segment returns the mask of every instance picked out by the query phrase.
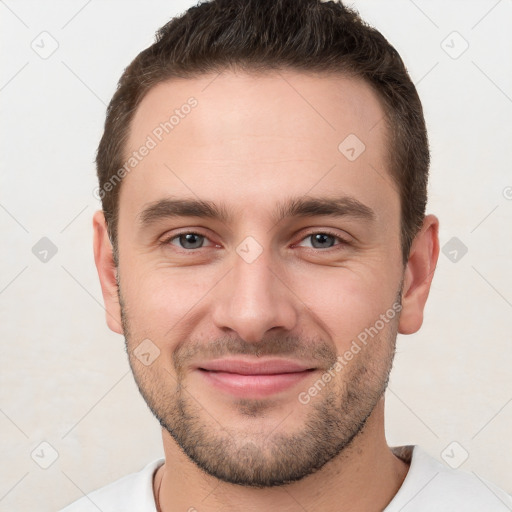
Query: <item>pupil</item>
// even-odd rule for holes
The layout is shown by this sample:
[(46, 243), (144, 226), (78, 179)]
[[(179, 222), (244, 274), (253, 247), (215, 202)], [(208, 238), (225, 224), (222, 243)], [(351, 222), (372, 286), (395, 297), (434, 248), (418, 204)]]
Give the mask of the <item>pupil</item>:
[[(197, 245), (201, 238), (201, 236), (194, 233), (188, 233), (190, 234), (182, 235), (182, 241), (184, 238), (185, 247), (187, 248), (191, 248), (185, 244), (190, 244), (194, 245), (195, 244)], [(193, 248), (197, 248), (195, 247), (191, 247)]]
[[(325, 244), (328, 238), (332, 238), (331, 235), (325, 234), (316, 234), (314, 237), (315, 242), (319, 242), (321, 244)], [(328, 246), (330, 247), (332, 244)]]

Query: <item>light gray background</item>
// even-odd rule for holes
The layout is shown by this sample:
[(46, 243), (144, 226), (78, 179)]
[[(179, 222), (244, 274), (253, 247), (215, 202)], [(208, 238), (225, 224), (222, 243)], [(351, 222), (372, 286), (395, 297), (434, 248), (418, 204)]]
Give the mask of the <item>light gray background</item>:
[[(0, 36), (2, 44), (0, 90), (1, 147), (0, 222), (1, 229), (0, 322), (1, 355), (0, 426), (1, 430), (0, 511), (52, 511), (94, 489), (145, 465), (162, 454), (159, 426), (138, 394), (129, 369), (122, 336), (111, 333), (106, 326), (100, 288), (93, 261), (91, 215), (100, 206), (92, 192), (96, 185), (93, 157), (102, 132), (105, 110), (121, 72), (137, 53), (151, 43), (156, 29), (193, 3), (189, 1), (74, 1), (47, 2), (0, 0)], [(453, 465), (463, 462), (461, 467), (512, 492), (512, 383), (512, 269), (512, 122), (512, 1), (363, 0), (351, 3), (390, 40), (403, 57), (422, 98), (431, 141), (432, 161), (428, 212), (439, 215), (442, 247), (455, 237), (469, 250), (441, 254), (421, 331), (415, 335), (399, 337), (398, 350), (387, 396), (387, 435), (389, 444), (420, 444), (435, 457)], [(43, 263), (31, 250), (42, 237), (50, 238), (58, 252)], [(51, 56), (45, 54), (57, 43), (58, 47)]]

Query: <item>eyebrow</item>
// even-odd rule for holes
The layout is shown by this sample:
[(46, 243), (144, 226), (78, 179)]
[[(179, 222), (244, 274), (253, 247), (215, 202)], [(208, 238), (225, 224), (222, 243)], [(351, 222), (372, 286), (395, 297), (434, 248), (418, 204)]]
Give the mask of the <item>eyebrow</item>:
[[(369, 207), (353, 197), (349, 196), (333, 197), (319, 197), (304, 196), (286, 199), (277, 205), (271, 219), (276, 224), (285, 218), (296, 217), (330, 216), (335, 217), (351, 217), (368, 221), (373, 221), (377, 218), (375, 212)], [(226, 224), (233, 220), (233, 215), (229, 213), (225, 205), (206, 200), (176, 198), (171, 196), (152, 202), (138, 214), (139, 226), (146, 228), (162, 219), (182, 217), (197, 217), (218, 220)]]

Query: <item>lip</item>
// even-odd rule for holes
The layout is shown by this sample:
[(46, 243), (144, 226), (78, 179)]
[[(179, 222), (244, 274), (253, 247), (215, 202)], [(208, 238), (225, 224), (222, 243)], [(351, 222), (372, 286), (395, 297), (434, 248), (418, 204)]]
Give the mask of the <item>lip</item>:
[(246, 359), (228, 359), (212, 360), (196, 366), (196, 370), (209, 384), (220, 390), (239, 397), (250, 398), (263, 398), (287, 390), (311, 375), (317, 369), (295, 361), (280, 359), (270, 359), (262, 360), (258, 358), (257, 362)]
[(302, 372), (313, 368), (311, 366), (305, 365), (295, 361), (275, 358), (273, 359), (260, 359), (252, 361), (249, 359), (229, 358), (212, 360), (196, 366), (202, 369), (212, 371), (235, 373), (243, 375), (263, 375)]

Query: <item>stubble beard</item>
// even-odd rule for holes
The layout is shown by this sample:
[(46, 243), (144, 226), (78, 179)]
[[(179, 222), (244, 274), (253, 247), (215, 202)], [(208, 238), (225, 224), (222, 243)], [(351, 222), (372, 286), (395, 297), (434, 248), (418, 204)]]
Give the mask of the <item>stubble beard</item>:
[[(152, 413), (181, 449), (195, 465), (208, 474), (222, 481), (242, 486), (261, 488), (280, 486), (299, 480), (317, 471), (335, 457), (347, 455), (356, 437), (362, 433), (367, 421), (387, 388), (395, 353), (398, 317), (364, 347), (340, 373), (306, 405), (301, 405), (294, 395), (295, 407), (309, 407), (306, 418), (300, 428), (288, 433), (278, 427), (267, 433), (256, 428), (246, 431), (225, 428), (201, 404), (201, 396), (193, 396), (188, 391), (183, 372), (177, 370), (175, 378), (164, 366), (145, 367), (132, 355), (137, 343), (132, 337), (129, 318), (119, 289), (122, 322), (129, 361), (138, 388)], [(263, 419), (267, 409), (272, 408), (272, 400), (239, 399), (233, 413), (253, 418), (256, 426), (259, 419)]]

